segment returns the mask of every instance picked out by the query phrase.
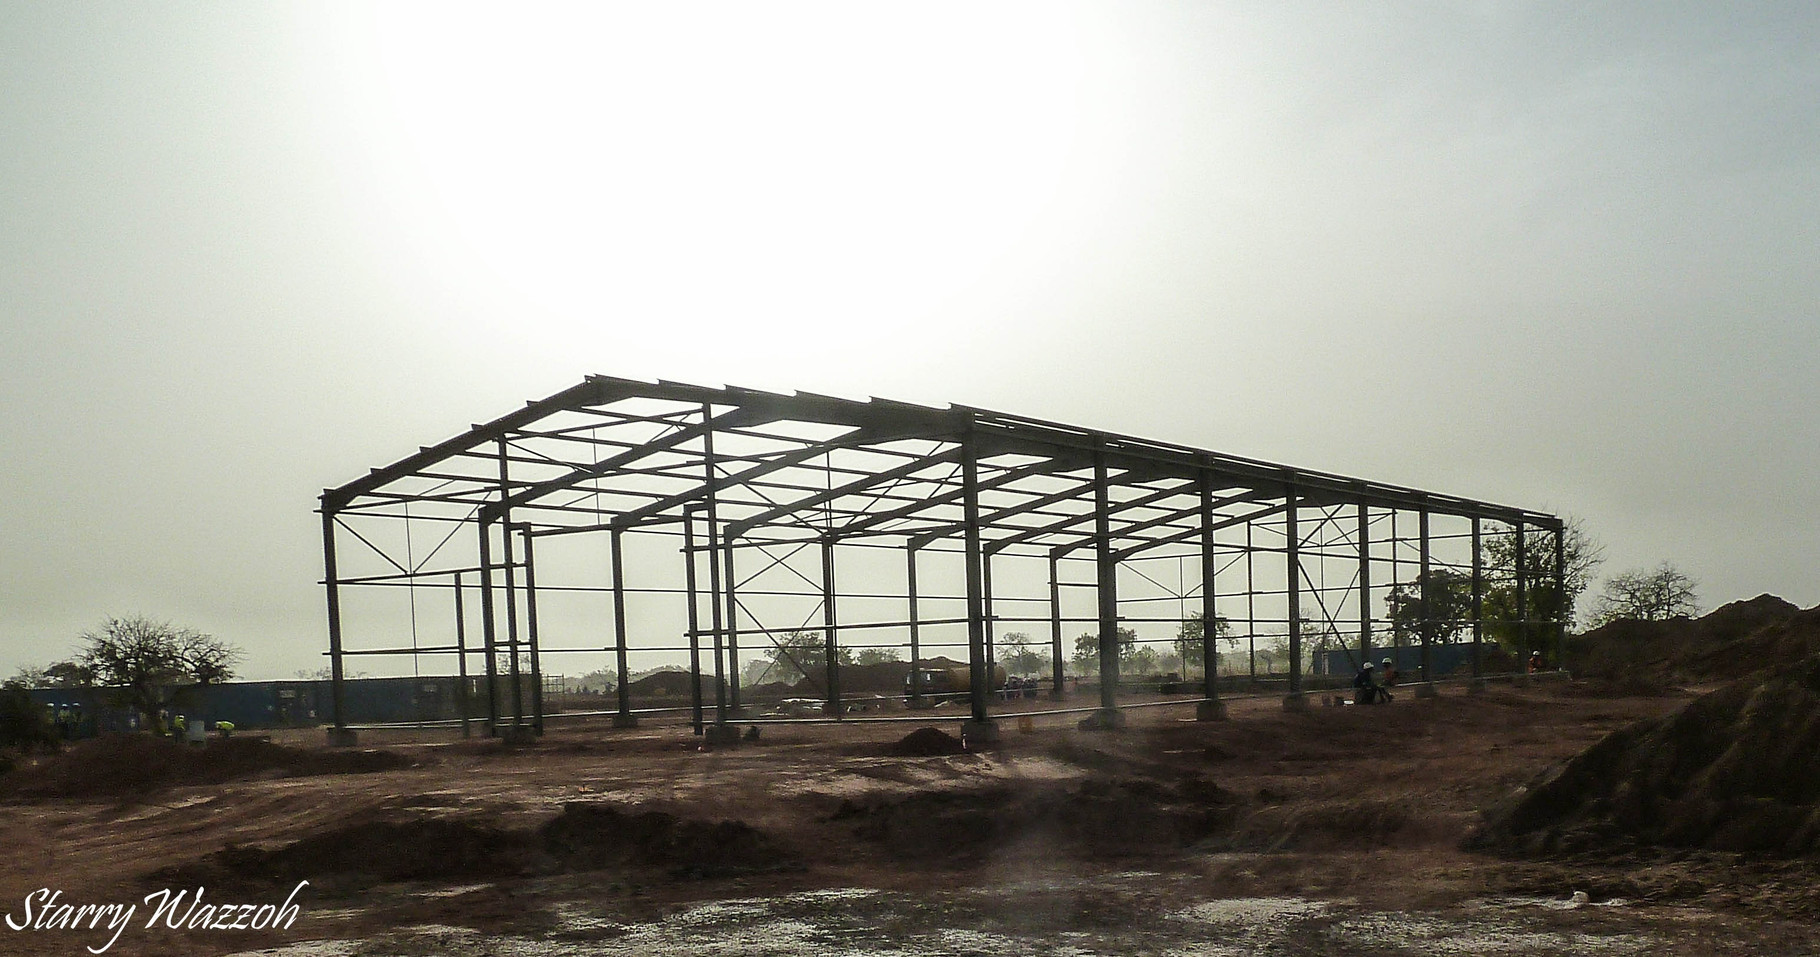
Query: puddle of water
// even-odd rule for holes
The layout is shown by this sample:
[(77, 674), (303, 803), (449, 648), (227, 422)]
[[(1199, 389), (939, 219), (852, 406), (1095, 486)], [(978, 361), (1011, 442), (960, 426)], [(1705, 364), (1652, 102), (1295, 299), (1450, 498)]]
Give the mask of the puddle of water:
[[(456, 957), (577, 957), (608, 952), (620, 957), (941, 957), (1079, 957), (1126, 954), (1174, 957), (1286, 957), (1314, 952), (1339, 956), (1400, 954), (1520, 957), (1562, 954), (1629, 955), (1660, 950), (1668, 941), (1631, 934), (1581, 932), (1546, 923), (1543, 906), (1513, 898), (1462, 916), (1365, 910), (1353, 902), (1280, 897), (1205, 900), (1164, 910), (1146, 893), (1159, 875), (1135, 872), (1098, 880), (1044, 881), (912, 895), (866, 888), (831, 888), (769, 898), (741, 898), (697, 904), (655, 921), (626, 922), (581, 901), (553, 903), (543, 911), (550, 926), (534, 934), (490, 934), (444, 925), (416, 925), (361, 941), (312, 941), (256, 953), (262, 957), (412, 957), (435, 954)], [(1054, 907), (1057, 889), (1096, 901), (1092, 922), (1066, 907), (1032, 921), (1032, 906)]]
[(432, 899), (453, 897), (489, 888), (495, 885), (491, 883), (479, 883), (475, 884), (462, 885), (418, 891), (416, 896)]
[(1292, 898), (1242, 898), (1204, 902), (1167, 916), (1176, 919), (1225, 926), (1256, 926), (1322, 914), (1327, 911), (1327, 905), (1323, 902)]
[(315, 940), (297, 942), (279, 947), (254, 951), (240, 952), (229, 957), (350, 957), (362, 946), (362, 942), (351, 941)]
[(1653, 941), (1626, 933), (1605, 935), (1526, 928), (1512, 921), (1480, 918), (1452, 919), (1379, 912), (1345, 917), (1324, 929), (1324, 935), (1329, 941), (1357, 943), (1370, 948), (1399, 948), (1411, 953), (1447, 955), (1639, 954), (1653, 949)]

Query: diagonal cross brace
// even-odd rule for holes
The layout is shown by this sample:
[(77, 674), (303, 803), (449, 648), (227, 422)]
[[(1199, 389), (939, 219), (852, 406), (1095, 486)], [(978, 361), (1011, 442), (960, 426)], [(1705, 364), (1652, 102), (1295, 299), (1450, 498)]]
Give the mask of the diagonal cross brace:
[(715, 431), (741, 427), (775, 419), (776, 415), (748, 408), (739, 408), (694, 425), (688, 426), (592, 464), (580, 467), (566, 475), (532, 484), (484, 507), (481, 516), (483, 521), (499, 520), (514, 506), (522, 505), (592, 478), (597, 478), (658, 452), (670, 450)]
[(812, 508), (848, 495), (861, 493), (874, 486), (907, 478), (930, 466), (955, 463), (960, 460), (961, 450), (957, 447), (948, 451), (921, 457), (891, 469), (862, 478), (838, 487), (822, 491), (727, 524), (725, 533), (728, 540), (739, 537), (752, 528), (762, 526), (781, 517)]
[(927, 429), (868, 426), (858, 428), (835, 440), (811, 445), (784, 453), (739, 472), (716, 478), (697, 487), (670, 495), (622, 513), (609, 523), (612, 527), (627, 528), (641, 523), (670, 509), (705, 496), (710, 492), (745, 483), (764, 475), (797, 465), (827, 453), (831, 449), (855, 447), (914, 438), (930, 438)]

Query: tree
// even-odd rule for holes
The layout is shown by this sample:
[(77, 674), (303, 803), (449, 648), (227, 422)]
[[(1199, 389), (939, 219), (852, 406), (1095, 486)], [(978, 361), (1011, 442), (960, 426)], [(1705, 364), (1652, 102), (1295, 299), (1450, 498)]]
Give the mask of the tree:
[(1272, 673), (1278, 664), (1287, 664), (1289, 657), (1289, 643), (1287, 635), (1264, 636), (1266, 642), (1256, 648), (1256, 656), (1262, 664), (1264, 673)]
[(1595, 627), (1622, 619), (1657, 621), (1697, 613), (1696, 589), (1698, 583), (1671, 563), (1664, 562), (1652, 570), (1633, 570), (1615, 576), (1608, 580), (1593, 607), (1590, 624)]
[(92, 674), (96, 685), (111, 689), (118, 701), (139, 711), (154, 730), (163, 730), (159, 712), (179, 701), (191, 688), (217, 683), (231, 678), (241, 653), (218, 639), (188, 628), (181, 628), (140, 616), (110, 619), (99, 628), (79, 636), (86, 646), (76, 660)]
[(1397, 644), (1425, 639), (1432, 643), (1452, 642), (1464, 627), (1471, 614), (1471, 579), (1469, 574), (1446, 568), (1432, 568), (1425, 576), (1418, 576), (1416, 581), (1396, 584), (1386, 596), (1386, 605), (1394, 639)]
[(1009, 632), (997, 638), (995, 644), (1000, 660), (1009, 673), (1021, 675), (1042, 672), (1051, 662), (1047, 646), (1036, 646), (1030, 635), (1020, 632)]
[[(825, 635), (821, 632), (796, 630), (772, 636), (773, 654), (769, 680), (792, 682), (804, 678), (820, 681), (825, 680), (827, 658), (826, 654)], [(848, 665), (854, 663), (851, 649), (841, 646), (837, 651), (837, 664)]]
[(88, 687), (94, 685), (94, 676), (91, 670), (77, 661), (61, 661), (43, 667), (23, 666), (5, 683), (28, 689), (37, 688), (65, 688)]
[[(1077, 637), (1074, 642), (1074, 651), (1072, 658), (1080, 671), (1087, 672), (1096, 671), (1099, 657), (1099, 635), (1093, 632), (1086, 632)], [(1135, 652), (1137, 635), (1133, 629), (1120, 627), (1116, 629), (1118, 654), (1121, 662)]]
[(861, 665), (874, 665), (902, 661), (902, 656), (898, 649), (893, 647), (870, 647), (860, 650), (854, 657), (854, 663)]
[[(1197, 667), (1204, 661), (1205, 627), (1205, 611), (1198, 611), (1182, 622), (1178, 630), (1175, 643), (1185, 669), (1190, 665)], [(1215, 649), (1217, 655), (1217, 642), (1228, 637), (1230, 633), (1230, 622), (1224, 617), (1216, 613), (1214, 629)]]
[(750, 688), (777, 679), (773, 677), (774, 662), (770, 659), (760, 657), (747, 660), (742, 670), (741, 684), (745, 687)]
[(617, 686), (617, 670), (610, 668), (601, 668), (584, 674), (579, 680), (580, 686), (588, 689), (590, 693), (603, 694), (616, 690)]
[(1128, 655), (1123, 657), (1121, 664), (1121, 670), (1137, 675), (1154, 674), (1159, 673), (1160, 657), (1154, 647), (1144, 646), (1133, 651)]
[[(1603, 549), (1585, 530), (1581, 519), (1570, 517), (1565, 521), (1562, 536), (1562, 588), (1557, 589), (1555, 571), (1555, 532), (1526, 526), (1523, 538), (1523, 569), (1517, 569), (1517, 536), (1513, 533), (1486, 537), (1482, 557), (1488, 581), (1480, 609), (1489, 636), (1515, 652), (1526, 653), (1553, 634), (1535, 623), (1559, 621), (1571, 627), (1576, 619), (1576, 604), (1589, 586), (1592, 575), (1603, 561)], [(1532, 623), (1526, 635), (1520, 628), (1515, 588), (1520, 573), (1524, 585), (1527, 620)]]

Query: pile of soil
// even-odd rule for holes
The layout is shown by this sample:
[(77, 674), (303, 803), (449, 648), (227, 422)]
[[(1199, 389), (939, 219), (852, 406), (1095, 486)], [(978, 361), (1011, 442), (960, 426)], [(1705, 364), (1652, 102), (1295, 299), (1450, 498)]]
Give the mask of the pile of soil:
[(1742, 679), (1695, 700), (1674, 713), (1616, 731), (1586, 751), (1550, 771), (1492, 812), (1467, 846), (1535, 856), (1603, 851), (1649, 845), (1791, 857), (1820, 855), (1820, 653), (1760, 677)]
[[(870, 664), (842, 664), (838, 670), (842, 698), (878, 695), (892, 697), (903, 696), (911, 667), (908, 661), (889, 661)], [(816, 673), (807, 675), (793, 682), (770, 681), (745, 688), (747, 696), (755, 700), (776, 700), (789, 697), (822, 698), (826, 696), (826, 673), (817, 668)], [(965, 668), (968, 664), (939, 656), (922, 660), (925, 668)]]
[[(840, 688), (843, 699), (860, 695), (883, 695), (898, 696), (903, 694), (910, 667), (908, 662), (892, 661), (873, 664), (844, 664), (839, 667)], [(826, 697), (826, 674), (819, 670), (814, 674), (807, 675), (787, 686), (786, 697)]]
[(965, 753), (965, 748), (961, 740), (934, 727), (926, 727), (910, 733), (888, 748), (890, 754), (900, 756), (923, 757), (953, 755)]
[(1730, 603), (1699, 619), (1679, 618), (1663, 621), (1618, 620), (1570, 640), (1568, 666), (1574, 675), (1627, 690), (1644, 691), (1668, 685), (1734, 680), (1757, 671), (1820, 652), (1820, 607), (1805, 611), (1777, 597), (1765, 594), (1749, 600)]
[(772, 871), (791, 866), (793, 858), (766, 835), (742, 821), (682, 819), (661, 811), (628, 811), (609, 803), (567, 803), (562, 813), (537, 831), (543, 849), (567, 870), (595, 870), (628, 864), (668, 868), (679, 876), (699, 878)]
[[(692, 676), (689, 672), (681, 670), (665, 670), (656, 672), (628, 682), (628, 697), (640, 700), (686, 698), (691, 698), (693, 694)], [(704, 674), (701, 681), (702, 693), (705, 701), (712, 702), (716, 696), (716, 680), (712, 674)]]
[(383, 750), (316, 750), (288, 747), (251, 737), (210, 739), (201, 747), (145, 734), (114, 734), (80, 742), (61, 753), (30, 764), (22, 764), (0, 779), (0, 793), (29, 797), (119, 797), (145, 794), (176, 786), (217, 784), (252, 777), (280, 777), (385, 771), (411, 766), (413, 759)]
[(1094, 776), (1071, 786), (1048, 783), (920, 793), (903, 799), (864, 803), (845, 801), (830, 819), (850, 823), (855, 839), (879, 846), (896, 859), (934, 864), (973, 863), (1020, 845), (1040, 847), (1044, 853), (1061, 853), (1090, 858), (1111, 858), (1175, 852), (1230, 829), (1239, 815), (1241, 800), (1204, 778), (1186, 777), (1174, 782)]
[(303, 879), (318, 881), (340, 875), (358, 875), (383, 881), (488, 879), (531, 874), (538, 864), (537, 847), (528, 832), (503, 828), (489, 822), (460, 818), (421, 817), (403, 820), (376, 820), (347, 825), (278, 847), (229, 846), (213, 856), (212, 863), (236, 875), (286, 883)]
[(571, 803), (557, 816), (536, 829), (503, 827), (493, 820), (469, 816), (364, 817), (300, 840), (274, 847), (230, 846), (180, 873), (195, 880), (220, 873), (284, 883), (300, 879), (323, 881), (475, 880), (628, 867), (663, 868), (678, 877), (696, 879), (774, 871), (795, 866), (794, 858), (765, 834), (739, 820), (709, 822), (656, 811), (625, 809), (606, 803)]

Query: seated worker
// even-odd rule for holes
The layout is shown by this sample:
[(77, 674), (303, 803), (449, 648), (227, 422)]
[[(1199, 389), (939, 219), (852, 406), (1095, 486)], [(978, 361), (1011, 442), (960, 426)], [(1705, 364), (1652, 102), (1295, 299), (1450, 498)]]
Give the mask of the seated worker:
[(1398, 678), (1398, 672), (1391, 658), (1386, 657), (1381, 661), (1376, 680), (1378, 700), (1384, 703), (1388, 703), (1393, 699), (1389, 689), (1395, 686)]
[(1353, 686), (1355, 690), (1354, 703), (1358, 705), (1364, 705), (1376, 703), (1380, 689), (1373, 672), (1373, 664), (1367, 660), (1353, 682)]
[(1535, 674), (1544, 669), (1544, 662), (1540, 651), (1536, 650), (1531, 653), (1528, 662), (1528, 674)]

